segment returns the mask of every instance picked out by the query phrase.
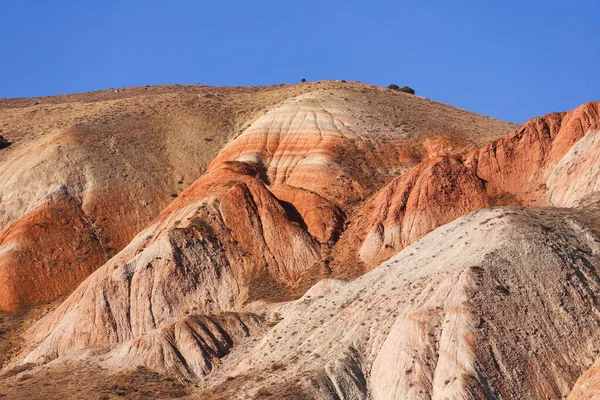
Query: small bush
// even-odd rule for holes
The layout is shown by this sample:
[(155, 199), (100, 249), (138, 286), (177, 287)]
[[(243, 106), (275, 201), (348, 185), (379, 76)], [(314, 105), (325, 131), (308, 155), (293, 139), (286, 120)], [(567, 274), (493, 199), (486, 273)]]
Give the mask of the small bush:
[(285, 368), (285, 365), (282, 363), (276, 363), (272, 364), (271, 368), (273, 371), (283, 369)]
[(305, 83), (306, 81), (305, 77), (304, 79), (303, 77), (301, 80), (302, 83)]
[(11, 145), (12, 143), (10, 142), (2, 136), (0, 134), (0, 149), (5, 148)]
[(411, 88), (407, 86), (405, 86), (401, 88), (398, 85), (394, 84), (390, 84), (388, 87), (388, 89), (397, 90), (406, 93), (413, 94), (414, 96), (415, 92), (414, 89)]
[(495, 287), (496, 291), (497, 291), (505, 295), (509, 295), (510, 293), (510, 292), (509, 288), (503, 285), (500, 284)]
[(271, 321), (267, 323), (268, 326), (272, 328), (273, 327), (277, 325), (280, 321), (276, 321), (278, 320), (274, 321)]
[(256, 397), (254, 398), (259, 398), (272, 396), (272, 393), (265, 387), (261, 387), (256, 393)]

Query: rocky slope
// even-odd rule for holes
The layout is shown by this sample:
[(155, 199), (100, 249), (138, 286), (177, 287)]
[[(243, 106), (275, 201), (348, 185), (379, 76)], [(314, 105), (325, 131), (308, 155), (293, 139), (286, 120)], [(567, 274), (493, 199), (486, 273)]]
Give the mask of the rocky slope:
[[(598, 355), (600, 313), (596, 299), (600, 287), (599, 260), (600, 244), (596, 230), (600, 211), (597, 207), (574, 210), (506, 208), (477, 211), (438, 229), (355, 281), (323, 280), (296, 301), (268, 306), (256, 304), (247, 308), (264, 312), (273, 322), (260, 329), (260, 317), (225, 315), (219, 317), (183, 316), (179, 322), (103, 350), (89, 350), (64, 357), (60, 363), (27, 371), (35, 377), (61, 367), (85, 362), (128, 371), (138, 366), (191, 379), (200, 379), (217, 363), (219, 368), (205, 378), (201, 387), (190, 393), (191, 398), (347, 398), (351, 399), (428, 398), (561, 398), (567, 396), (578, 379), (594, 379), (593, 370), (585, 372)], [(229, 354), (231, 343), (251, 335)]]
[[(325, 280), (314, 286), (301, 299), (277, 309), (283, 319), (244, 354), (228, 360), (222, 368), (238, 382), (220, 398), (244, 398), (235, 393), (259, 394), (264, 387), (277, 398), (295, 385), (310, 398), (392, 399), (467, 398), (562, 398), (569, 394), (575, 381), (598, 354), (599, 311), (596, 299), (600, 283), (597, 267), (600, 241), (586, 226), (591, 220), (597, 223), (598, 209), (586, 210), (498, 208), (474, 212), (433, 232), (365, 275), (351, 282)], [(222, 377), (210, 383), (227, 391), (227, 380)]]
[[(355, 83), (324, 82), (267, 88), (164, 87), (63, 97), (81, 107), (117, 100), (143, 108), (168, 98), (174, 114), (171, 123), (195, 117), (189, 102), (201, 102), (203, 121), (218, 127), (226, 114), (230, 122), (201, 149), (195, 129), (174, 130), (179, 146), (153, 149), (147, 159), (168, 160), (167, 167), (120, 155), (133, 168), (122, 176), (114, 171), (116, 155), (97, 161), (102, 175), (90, 174), (85, 162), (70, 164), (44, 155), (19, 170), (11, 160), (0, 167), (26, 175), (52, 164), (57, 170), (22, 192), (7, 178), (6, 225), (0, 236), (0, 298), (8, 311), (73, 292), (43, 318), (18, 331), (24, 346), (5, 366), (0, 392), (14, 399), (31, 394), (20, 383), (25, 375), (30, 387), (48, 386), (55, 375), (79, 370), (84, 381), (105, 370), (116, 383), (115, 375), (149, 371), (178, 380), (191, 398), (321, 398), (326, 399), (457, 398), (588, 398), (596, 391), (599, 325), (596, 297), (599, 287), (599, 209), (597, 197), (596, 138), (600, 130), (600, 103), (588, 103), (575, 110), (534, 119), (502, 137), (511, 126), (407, 94)], [(5, 161), (38, 147), (48, 135), (10, 135)], [(70, 148), (77, 157), (92, 157), (85, 146), (98, 146), (119, 135), (99, 131), (97, 140)], [(28, 100), (10, 100), (0, 110), (9, 116), (31, 106)], [(108, 201), (110, 216), (100, 220), (86, 205)], [(125, 136), (147, 142), (148, 137), (136, 124)], [(154, 197), (133, 193), (144, 178)], [(64, 399), (70, 389), (61, 388), (46, 396)], [(153, 139), (171, 135), (172, 127), (154, 131)], [(109, 194), (120, 190), (123, 178), (128, 200)], [(138, 143), (122, 147), (133, 153), (147, 147)], [(97, 184), (106, 189), (106, 196), (93, 195)], [(158, 205), (155, 211), (138, 211), (149, 206), (147, 198)], [(98, 396), (112, 394), (92, 386)]]
[[(339, 81), (260, 88), (213, 88), (198, 86), (148, 87), (46, 98), (5, 100), (0, 102), (0, 133), (12, 144), (0, 152), (0, 310), (10, 311), (63, 297), (93, 271), (122, 249), (166, 207), (170, 200), (199, 178), (226, 143), (243, 132), (242, 136), (223, 150), (211, 168), (222, 166), (224, 162), (248, 161), (257, 156), (267, 156), (261, 168), (269, 168), (262, 183), (271, 185), (285, 206), (292, 199), (304, 213), (312, 235), (325, 242), (339, 235), (343, 212), (337, 208), (351, 199), (356, 201), (370, 194), (395, 174), (409, 168), (429, 154), (462, 151), (505, 133), (511, 125), (427, 100), (367, 85)], [(333, 186), (328, 196), (323, 197), (315, 186), (303, 191), (304, 173), (328, 174), (313, 185)], [(349, 157), (362, 161), (355, 167), (344, 161)], [(322, 169), (321, 162), (331, 162), (330, 166)], [(321, 224), (321, 217), (333, 220)], [(318, 142), (318, 149), (310, 149)]]
[(372, 268), (435, 228), (479, 208), (500, 205), (532, 205), (575, 206), (587, 195), (597, 190), (596, 186), (600, 180), (596, 166), (598, 157), (597, 141), (600, 133), (600, 103), (588, 103), (568, 113), (556, 113), (531, 120), (515, 131), (480, 148), (459, 156), (445, 156), (427, 160), (409, 172), (398, 177), (382, 189), (365, 204), (353, 227), (349, 229), (338, 244), (338, 260), (344, 260), (341, 264), (350, 264), (356, 257), (355, 249), (359, 248), (358, 257), (368, 268)]
[[(361, 110), (357, 104), (355, 114), (335, 100), (311, 92), (288, 100), (259, 118), (221, 152), (207, 169), (207, 173), (187, 188), (144, 230), (122, 251), (86, 280), (39, 328), (41, 345), (27, 360), (35, 362), (64, 355), (68, 352), (93, 346), (102, 346), (137, 337), (150, 330), (175, 321), (192, 308), (207, 314), (239, 310), (242, 305), (251, 300), (288, 298), (329, 273), (324, 254), (340, 234), (349, 204), (361, 199), (374, 190), (378, 179), (382, 184), (391, 169), (408, 169), (419, 157), (407, 159), (396, 155), (405, 139), (387, 140), (385, 135), (370, 134), (360, 122)], [(409, 140), (430, 139), (431, 134), (418, 132)], [(404, 101), (414, 101), (413, 96), (392, 93)], [(361, 160), (350, 164), (350, 159)]]

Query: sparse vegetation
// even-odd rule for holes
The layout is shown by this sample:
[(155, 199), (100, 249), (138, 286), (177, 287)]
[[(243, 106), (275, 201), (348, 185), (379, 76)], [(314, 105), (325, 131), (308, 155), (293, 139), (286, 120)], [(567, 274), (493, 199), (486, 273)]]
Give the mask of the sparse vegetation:
[(495, 286), (496, 291), (497, 291), (505, 295), (509, 295), (510, 293), (510, 292), (509, 288), (503, 285), (499, 284)]
[(271, 368), (273, 371), (283, 369), (285, 368), (285, 365), (282, 363), (276, 363), (272, 364)]
[(10, 142), (2, 136), (0, 134), (0, 149), (5, 148), (11, 145), (12, 143)]
[(265, 387), (261, 387), (257, 392), (256, 394), (257, 398), (267, 397), (272, 395), (271, 391), (270, 391)]
[(401, 88), (397, 85), (395, 84), (390, 84), (388, 87), (388, 89), (397, 90), (406, 93), (415, 95), (415, 90), (410, 87), (406, 86), (405, 86)]

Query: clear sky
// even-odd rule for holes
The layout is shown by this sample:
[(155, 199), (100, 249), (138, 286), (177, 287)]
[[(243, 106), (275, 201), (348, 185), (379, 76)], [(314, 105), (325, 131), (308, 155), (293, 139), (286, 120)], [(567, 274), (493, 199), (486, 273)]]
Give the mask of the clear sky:
[(87, 91), (116, 87), (168, 83), (199, 83), (209, 85), (263, 85), (298, 82), (302, 78), (309, 80), (336, 79), (355, 80), (385, 86), (391, 83), (412, 86), (419, 95), (491, 116), (519, 123), (537, 115), (574, 108), (582, 103), (600, 99), (600, 2), (593, 0), (448, 0), (430, 1), (332, 0), (214, 1), (152, 0), (90, 1), (0, 0), (0, 97), (23, 97)]

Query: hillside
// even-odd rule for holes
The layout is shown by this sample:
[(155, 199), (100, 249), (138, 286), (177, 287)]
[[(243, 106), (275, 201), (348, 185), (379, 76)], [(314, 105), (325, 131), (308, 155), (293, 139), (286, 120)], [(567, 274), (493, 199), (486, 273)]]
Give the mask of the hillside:
[(330, 81), (259, 88), (212, 88), (200, 86), (145, 87), (38, 99), (17, 99), (0, 102), (1, 134), (13, 144), (0, 151), (0, 218), (0, 304), (6, 320), (4, 378), (0, 392), (11, 398), (28, 398), (41, 390), (46, 398), (77, 398), (76, 390), (85, 390), (92, 397), (355, 399), (437, 398), (589, 398), (597, 391), (600, 316), (596, 299), (600, 287), (597, 140), (600, 129), (600, 103), (587, 103), (572, 111), (539, 116), (519, 127), (405, 93), (358, 83)]
[[(377, 165), (379, 171), (361, 171), (352, 199), (359, 199), (369, 194), (399, 172), (411, 167), (431, 152), (454, 152), (479, 145), (508, 131), (511, 125), (427, 100), (359, 83), (318, 82), (314, 83), (257, 88), (217, 88), (198, 86), (141, 87), (45, 98), (0, 100), (0, 134), (13, 144), (0, 152), (0, 309), (9, 311), (57, 299), (71, 292), (78, 283), (120, 251), (168, 205), (170, 201), (199, 178), (217, 155), (231, 140), (265, 122), (265, 113), (272, 115), (287, 104), (310, 98), (310, 107), (323, 108), (323, 114), (335, 119), (339, 112), (352, 129), (358, 151), (370, 151), (370, 166)], [(315, 135), (320, 123), (308, 124), (304, 133)], [(305, 157), (311, 149), (303, 149), (295, 157)], [(281, 201), (295, 195), (285, 192)], [(338, 141), (337, 146), (345, 146), (345, 141)]]

